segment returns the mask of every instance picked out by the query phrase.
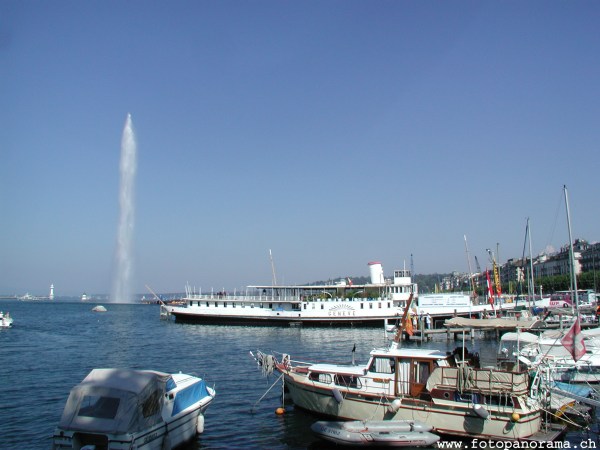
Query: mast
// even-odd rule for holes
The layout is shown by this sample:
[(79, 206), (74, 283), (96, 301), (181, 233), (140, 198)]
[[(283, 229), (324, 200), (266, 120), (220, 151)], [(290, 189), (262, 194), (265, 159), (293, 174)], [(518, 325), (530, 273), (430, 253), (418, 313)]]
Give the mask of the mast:
[(575, 266), (575, 262), (573, 246), (570, 217), (567, 188), (565, 184), (563, 187), (565, 200), (567, 220), (569, 239), (569, 244), (570, 262), (571, 270), (572, 284), (574, 291), (574, 302), (573, 307), (578, 311), (579, 306), (578, 303), (577, 282)]
[(534, 307), (535, 305), (535, 286), (534, 282), (533, 261), (532, 248), (531, 233), (529, 223), (529, 217), (527, 221), (528, 245), (529, 243), (530, 268), (530, 276), (532, 296), (533, 302)]
[(270, 259), (272, 271), (272, 282), (273, 286), (275, 286), (277, 285), (277, 281), (276, 276), (274, 263), (271, 250), (270, 248), (269, 251)]
[(468, 265), (469, 271), (469, 275), (472, 292), (473, 300), (475, 299), (476, 295), (475, 287), (473, 278), (471, 265), (470, 260), (469, 252), (466, 235), (464, 235), (465, 246)]

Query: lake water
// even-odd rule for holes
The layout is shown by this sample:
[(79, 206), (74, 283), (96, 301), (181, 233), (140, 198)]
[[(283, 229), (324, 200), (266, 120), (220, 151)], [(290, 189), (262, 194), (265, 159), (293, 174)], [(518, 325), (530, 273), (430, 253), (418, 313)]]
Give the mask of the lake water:
[[(202, 376), (218, 393), (207, 412), (204, 433), (186, 449), (287, 449), (328, 448), (312, 434), (309, 426), (319, 418), (287, 404), (285, 415), (276, 415), (275, 411), (281, 404), (281, 388), (279, 384), (270, 391), (261, 402), (256, 403), (276, 380), (276, 374), (265, 379), (248, 352), (258, 350), (291, 353), (293, 360), (350, 362), (352, 346), (356, 343), (356, 362), (365, 362), (372, 348), (389, 345), (383, 330), (371, 328), (322, 328), (217, 326), (182, 324), (159, 319), (159, 307), (155, 305), (129, 305), (105, 303), (108, 313), (94, 313), (90, 310), (95, 304), (58, 302), (24, 302), (5, 300), (0, 302), (0, 310), (9, 311), (14, 320), (13, 329), (0, 329), (0, 378), (3, 388), (0, 398), (0, 449), (51, 449), (51, 435), (59, 420), (70, 389), (84, 378), (92, 368), (115, 367), (190, 373)], [(597, 423), (588, 431), (573, 429), (566, 436), (572, 448), (584, 441), (600, 448)], [(493, 363), (497, 343), (487, 340), (467, 342), (467, 347), (480, 353), (484, 364)], [(458, 343), (444, 340), (425, 343), (409, 342), (407, 346), (425, 346), (445, 351), (454, 349)]]

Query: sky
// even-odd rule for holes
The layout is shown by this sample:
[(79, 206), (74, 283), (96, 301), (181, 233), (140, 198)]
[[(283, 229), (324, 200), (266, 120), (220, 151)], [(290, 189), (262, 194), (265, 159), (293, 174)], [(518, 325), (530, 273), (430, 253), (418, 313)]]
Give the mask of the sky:
[(487, 248), (494, 250), (499, 263), (522, 256), (528, 217), (534, 255), (569, 243), (563, 185), (567, 185), (573, 239), (599, 240), (600, 113), (600, 3), (593, 1), (262, 1), (95, 1), (1, 0), (0, 13), (0, 294), (46, 294), (52, 282), (57, 296), (110, 292), (115, 274), (121, 138), (127, 115), (131, 114), (137, 145), (133, 240), (133, 292), (182, 292), (186, 283), (206, 291), (272, 283), (274, 266), (277, 283), (296, 284), (347, 276), (368, 276), (368, 261), (381, 261), (386, 276), (412, 263), (416, 274), (468, 272), (466, 235), (472, 269), (476, 255), (482, 266), (490, 266)]

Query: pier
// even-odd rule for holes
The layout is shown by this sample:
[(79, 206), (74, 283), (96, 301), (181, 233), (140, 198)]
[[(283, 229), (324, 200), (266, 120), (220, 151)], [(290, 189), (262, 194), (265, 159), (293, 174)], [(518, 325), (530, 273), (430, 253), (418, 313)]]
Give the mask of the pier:
[[(404, 330), (403, 335), (403, 339), (417, 340), (423, 342), (432, 340), (445, 335), (447, 341), (467, 339), (473, 341), (477, 332), (483, 333), (485, 338), (496, 338), (498, 341), (503, 333), (509, 331), (515, 331), (516, 329), (534, 331), (557, 329), (564, 330), (571, 326), (571, 322), (560, 316), (558, 321), (550, 322), (534, 318), (526, 320), (505, 318), (497, 319), (470, 319), (459, 317), (449, 319), (444, 322), (443, 327), (435, 328), (427, 328), (423, 322), (419, 321), (417, 329), (413, 331), (411, 336)], [(596, 327), (598, 322), (587, 322), (581, 321), (581, 329)]]

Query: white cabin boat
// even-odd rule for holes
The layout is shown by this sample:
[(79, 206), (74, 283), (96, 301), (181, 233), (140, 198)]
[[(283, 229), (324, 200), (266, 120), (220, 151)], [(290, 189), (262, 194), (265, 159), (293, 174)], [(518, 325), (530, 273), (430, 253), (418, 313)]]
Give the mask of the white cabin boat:
[(139, 450), (157, 450), (174, 448), (190, 440), (204, 429), (204, 413), (216, 394), (201, 378), (183, 374), (172, 374), (143, 370), (113, 369), (93, 369), (83, 381), (71, 390), (58, 426), (53, 435), (53, 449), (67, 449), (80, 450), (97, 449), (118, 450), (135, 448)]
[(286, 285), (248, 286), (251, 293), (233, 294), (223, 292), (206, 294), (196, 293), (186, 287), (185, 306), (168, 306), (167, 311), (178, 321), (219, 324), (310, 325), (382, 325), (388, 321), (392, 322), (402, 315), (408, 300), (418, 293), (417, 285), (412, 283), (410, 270), (395, 270), (393, 280), (384, 280), (381, 262), (369, 263), (371, 274), (371, 283), (359, 285), (344, 281), (325, 285)]
[(565, 336), (566, 330), (551, 330), (545, 331), (539, 335), (532, 335), (528, 333), (508, 333), (501, 338), (498, 349), (499, 359), (501, 354), (507, 364), (520, 364), (527, 368), (540, 370), (543, 368), (550, 378), (555, 381), (582, 384), (600, 384), (600, 328), (592, 328), (581, 332), (586, 351), (581, 358), (575, 361), (570, 353), (563, 345), (561, 340)]
[(12, 326), (13, 322), (13, 318), (11, 317), (10, 316), (9, 312), (4, 313), (0, 310), (0, 328), (8, 328)]

